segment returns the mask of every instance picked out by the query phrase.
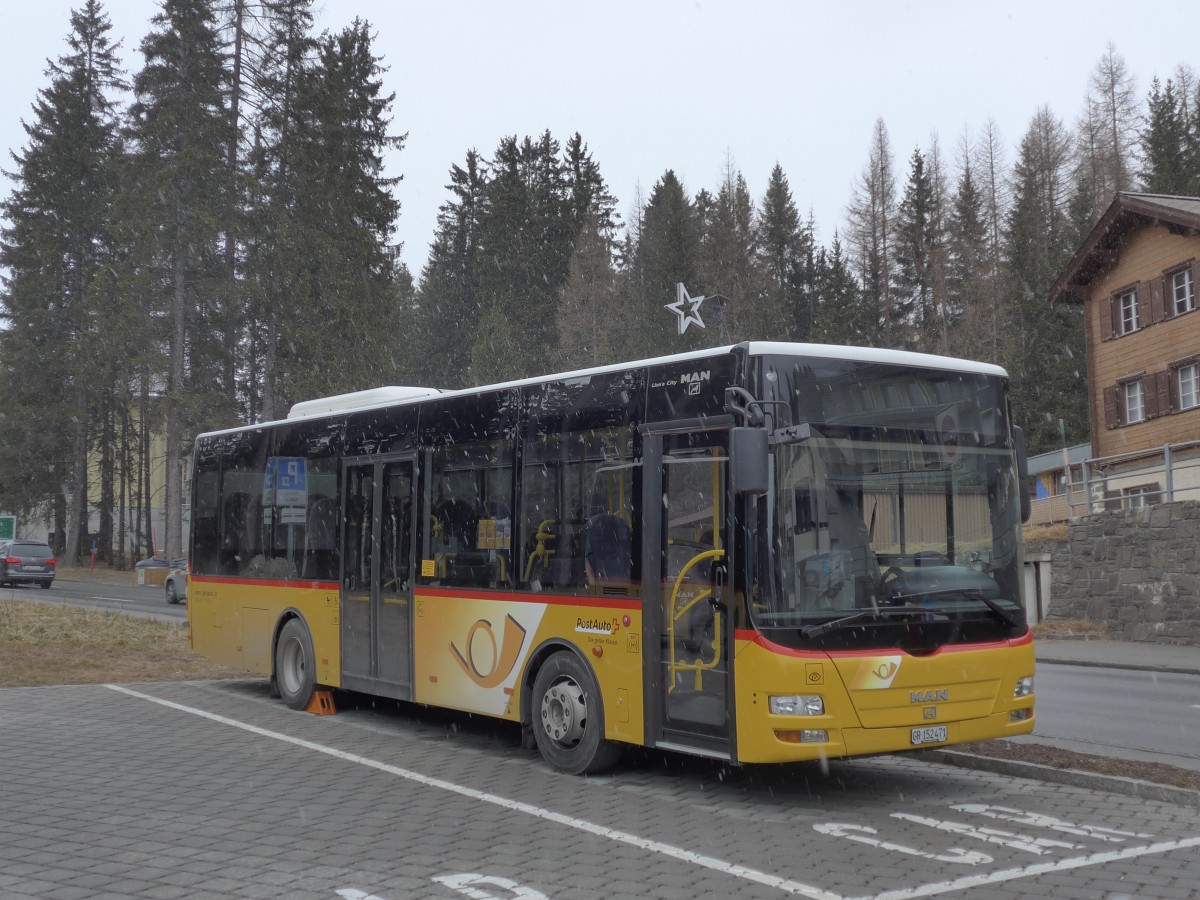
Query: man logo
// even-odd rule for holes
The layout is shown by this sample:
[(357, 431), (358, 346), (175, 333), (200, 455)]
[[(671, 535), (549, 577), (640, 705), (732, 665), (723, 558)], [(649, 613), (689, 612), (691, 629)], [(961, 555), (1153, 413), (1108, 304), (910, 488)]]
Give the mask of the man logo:
[(923, 718), (926, 720), (935, 720), (937, 717), (937, 708), (931, 706), (923, 709)]
[(910, 703), (915, 704), (949, 700), (949, 693), (947, 689), (938, 689), (940, 690), (910, 691)]

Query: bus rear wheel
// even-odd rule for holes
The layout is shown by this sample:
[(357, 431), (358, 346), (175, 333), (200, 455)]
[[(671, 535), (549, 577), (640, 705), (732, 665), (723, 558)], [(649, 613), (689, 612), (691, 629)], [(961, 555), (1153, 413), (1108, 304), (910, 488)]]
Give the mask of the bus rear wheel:
[(622, 752), (618, 745), (605, 739), (603, 705), (598, 686), (589, 668), (573, 654), (563, 651), (552, 655), (539, 670), (533, 684), (533, 731), (539, 751), (554, 768), (567, 774), (584, 774), (600, 772), (614, 765)]
[(315, 690), (315, 656), (310, 633), (302, 619), (292, 618), (286, 622), (280, 633), (275, 652), (275, 685), (281, 699), (292, 709), (301, 710), (308, 706)]

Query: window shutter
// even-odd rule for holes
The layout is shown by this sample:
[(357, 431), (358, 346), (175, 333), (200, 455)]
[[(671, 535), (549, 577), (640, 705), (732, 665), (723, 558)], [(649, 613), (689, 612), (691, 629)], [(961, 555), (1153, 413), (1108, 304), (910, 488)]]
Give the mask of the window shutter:
[(1098, 303), (1099, 314), (1100, 336), (1101, 341), (1107, 341), (1113, 338), (1114, 325), (1113, 323), (1114, 317), (1114, 310), (1115, 302), (1114, 298), (1110, 297)]
[(1151, 317), (1148, 321), (1154, 323), (1160, 322), (1170, 315), (1164, 305), (1164, 287), (1165, 277), (1158, 277), (1149, 282), (1150, 294), (1150, 303)]
[(1152, 419), (1160, 415), (1158, 394), (1156, 388), (1156, 373), (1150, 373), (1142, 377), (1141, 382), (1143, 395), (1144, 417), (1147, 419)]
[(1111, 429), (1118, 427), (1120, 423), (1119, 392), (1118, 386), (1111, 386), (1104, 389), (1104, 410), (1105, 424), (1106, 428)]
[(1168, 415), (1175, 411), (1176, 407), (1172, 400), (1172, 383), (1174, 379), (1174, 372), (1170, 370), (1162, 370), (1153, 375), (1154, 387), (1154, 392), (1157, 398), (1157, 415)]
[(1143, 328), (1152, 323), (1151, 296), (1150, 282), (1141, 282), (1136, 287), (1138, 314), (1138, 322), (1139, 328)]
[(1200, 260), (1193, 260), (1191, 264), (1193, 300), (1193, 307), (1200, 306), (1200, 297), (1197, 296), (1197, 292), (1200, 292)]
[(1179, 377), (1180, 371), (1177, 367), (1167, 371), (1167, 383), (1169, 408), (1172, 413), (1179, 411)]

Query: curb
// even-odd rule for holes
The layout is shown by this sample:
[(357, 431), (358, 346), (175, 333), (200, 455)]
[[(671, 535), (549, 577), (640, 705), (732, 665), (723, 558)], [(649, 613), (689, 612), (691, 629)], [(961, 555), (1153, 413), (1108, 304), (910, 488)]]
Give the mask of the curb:
[(1118, 776), (1110, 776), (1070, 769), (1061, 769), (1044, 765), (976, 755), (959, 751), (934, 749), (918, 751), (915, 755), (926, 760), (981, 771), (1121, 794), (1147, 800), (1165, 802), (1200, 809), (1200, 791), (1166, 785)]
[(1200, 675), (1200, 668), (1194, 667), (1170, 665), (1123, 663), (1108, 661), (1053, 658), (1040, 658), (1036, 659), (1037, 665), (1062, 665), (1144, 671), (1174, 674), (1195, 675)]

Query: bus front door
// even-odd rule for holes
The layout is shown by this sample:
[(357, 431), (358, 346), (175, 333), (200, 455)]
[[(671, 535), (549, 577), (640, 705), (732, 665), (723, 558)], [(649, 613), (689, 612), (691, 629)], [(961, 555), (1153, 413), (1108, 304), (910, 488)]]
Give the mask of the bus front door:
[(728, 461), (725, 431), (647, 436), (644, 508), (647, 513), (643, 551), (643, 584), (657, 586), (657, 601), (648, 598), (647, 614), (653, 616), (658, 632), (646, 660), (657, 670), (657, 677), (648, 678), (650, 696), (646, 697), (657, 745), (720, 758), (732, 758), (731, 697), (731, 635), (725, 501)]
[(412, 577), (414, 538), (414, 459), (347, 463), (344, 472), (344, 504), (343, 567), (341, 601), (341, 654), (343, 687), (401, 699), (411, 699)]

